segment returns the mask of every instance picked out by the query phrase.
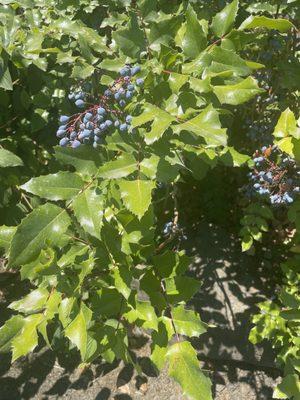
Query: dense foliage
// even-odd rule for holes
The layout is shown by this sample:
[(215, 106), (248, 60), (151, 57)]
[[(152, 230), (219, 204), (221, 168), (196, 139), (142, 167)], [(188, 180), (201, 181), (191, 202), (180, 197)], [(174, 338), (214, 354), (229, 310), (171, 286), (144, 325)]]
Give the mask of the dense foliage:
[[(21, 278), (30, 282), (30, 292), (9, 305), (14, 315), (0, 328), (0, 351), (11, 351), (13, 361), (35, 349), (41, 339), (50, 348), (78, 349), (84, 366), (101, 357), (110, 363), (117, 357), (141, 370), (130, 348), (128, 338), (134, 326), (147, 330), (151, 337), (151, 360), (158, 371), (167, 366), (169, 374), (180, 384), (187, 397), (193, 399), (212, 399), (211, 383), (207, 374), (200, 369), (197, 353), (187, 338), (200, 336), (207, 328), (198, 315), (186, 305), (198, 290), (200, 282), (186, 274), (191, 260), (180, 248), (184, 236), (180, 223), (184, 210), (179, 203), (186, 183), (202, 181), (212, 169), (224, 171), (235, 178), (227, 180), (226, 191), (239, 194), (234, 200), (241, 226), (242, 250), (251, 253), (262, 243), (282, 252), (282, 273), (276, 272), (282, 285), (275, 300), (260, 305), (261, 313), (253, 318), (255, 325), (250, 334), (250, 341), (271, 340), (278, 352), (278, 362), (283, 368), (283, 381), (274, 391), (274, 398), (300, 398), (300, 345), (299, 240), (300, 208), (299, 194), (300, 131), (297, 119), (299, 104), (299, 46), (296, 27), (300, 8), (296, 1), (240, 2), (207, 1), (112, 0), (100, 5), (98, 1), (5, 0), (0, 2), (1, 67), (0, 72), (0, 143), (1, 191), (0, 244), (4, 252), (5, 267), (19, 270)], [(165, 205), (172, 209), (165, 218)], [(289, 247), (296, 255), (288, 258)]]

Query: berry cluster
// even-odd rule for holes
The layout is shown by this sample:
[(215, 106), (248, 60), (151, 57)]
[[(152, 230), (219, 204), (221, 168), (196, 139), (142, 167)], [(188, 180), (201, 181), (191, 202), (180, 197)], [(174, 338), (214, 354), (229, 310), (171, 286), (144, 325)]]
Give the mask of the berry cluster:
[(256, 150), (253, 157), (254, 165), (253, 169), (249, 174), (251, 181), (250, 190), (252, 194), (257, 194), (269, 198), (270, 202), (275, 205), (284, 204), (291, 204), (294, 200), (295, 194), (300, 192), (300, 173), (294, 159), (279, 150), (277, 146), (273, 145), (268, 147), (264, 146), (259, 150)]
[(70, 116), (62, 115), (59, 120), (60, 125), (57, 131), (56, 136), (60, 139), (59, 144), (64, 147), (69, 146), (76, 148), (83, 144), (91, 144), (96, 148), (98, 144), (103, 142), (104, 137), (114, 129), (118, 128), (120, 132), (125, 132), (129, 130), (132, 119), (132, 116), (126, 113), (124, 109), (129, 101), (132, 99), (138, 87), (142, 86), (144, 82), (142, 78), (133, 79), (133, 77), (140, 72), (140, 66), (134, 66), (132, 67), (126, 66), (120, 70), (120, 75), (111, 86), (106, 89), (96, 104), (87, 103), (88, 95), (87, 91), (88, 87), (73, 90), (68, 97), (70, 101), (73, 101), (78, 108), (83, 109), (87, 105), (91, 105), (84, 111)]

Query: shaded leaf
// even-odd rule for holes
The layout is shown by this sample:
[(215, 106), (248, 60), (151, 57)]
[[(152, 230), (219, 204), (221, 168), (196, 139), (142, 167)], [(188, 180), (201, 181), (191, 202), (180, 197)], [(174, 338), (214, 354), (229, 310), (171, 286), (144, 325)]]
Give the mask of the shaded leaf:
[(9, 151), (2, 148), (0, 148), (0, 168), (10, 167), (19, 166), (23, 165), (23, 161), (17, 156), (13, 153)]

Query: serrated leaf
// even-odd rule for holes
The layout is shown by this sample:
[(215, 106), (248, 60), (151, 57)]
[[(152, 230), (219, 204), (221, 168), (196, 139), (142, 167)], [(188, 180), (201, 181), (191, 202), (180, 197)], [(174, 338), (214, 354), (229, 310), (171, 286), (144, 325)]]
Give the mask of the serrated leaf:
[(223, 36), (230, 31), (233, 26), (235, 19), (237, 15), (238, 7), (238, 0), (233, 0), (231, 3), (227, 4), (223, 10), (217, 14), (215, 16), (212, 21), (212, 25), (211, 26), (213, 31), (218, 37), (222, 37)]
[(153, 143), (162, 137), (162, 136), (169, 127), (174, 119), (174, 118), (167, 113), (162, 111), (156, 115), (153, 121), (150, 131), (145, 133), (145, 143), (149, 145)]
[(0, 168), (12, 167), (19, 166), (23, 165), (23, 161), (17, 156), (13, 153), (5, 149), (1, 148), (0, 149)]
[(172, 278), (165, 278), (165, 284), (166, 292), (168, 299), (171, 304), (174, 304), (182, 301), (186, 302), (191, 299), (200, 288), (201, 282), (193, 278), (186, 276), (176, 276)]
[(129, 270), (124, 266), (119, 266), (121, 267), (115, 267), (113, 271), (114, 286), (115, 286), (118, 291), (119, 292), (126, 298), (124, 299), (128, 299), (132, 291), (130, 285), (132, 280), (132, 276)]
[(77, 256), (80, 256), (84, 254), (89, 250), (89, 246), (84, 244), (78, 243), (77, 244), (72, 246), (69, 250), (65, 252), (57, 262), (57, 265), (62, 268), (74, 262)]
[(285, 138), (289, 136), (292, 136), (299, 140), (300, 136), (300, 128), (297, 127), (297, 122), (294, 114), (288, 107), (286, 110), (282, 112), (275, 127), (273, 134), (275, 138)]
[(43, 248), (46, 242), (53, 245), (59, 242), (61, 236), (67, 229), (71, 222), (70, 218), (66, 211), (55, 205), (48, 203), (33, 210), (27, 217), (23, 219), (19, 226), (18, 226), (12, 241), (9, 260), (9, 264), (11, 267), (25, 264), (35, 259)]
[(113, 38), (122, 52), (126, 55), (132, 58), (138, 58), (142, 51), (146, 50), (146, 46), (144, 34), (143, 30), (139, 26), (139, 25), (136, 13), (131, 13), (129, 22), (126, 28), (122, 28), (112, 33)]
[(164, 316), (159, 318), (158, 329), (152, 332), (151, 353), (151, 360), (159, 371), (163, 369), (166, 362), (166, 356), (168, 349), (168, 344), (172, 337), (175, 333), (170, 318), (164, 317)]
[(150, 302), (146, 301), (142, 301), (135, 299), (135, 303), (134, 306), (131, 306), (131, 310), (123, 314), (124, 318), (126, 318), (127, 319), (129, 323), (135, 322), (140, 320), (142, 321), (142, 325), (144, 329), (152, 329), (157, 330), (158, 328), (158, 321), (157, 316), (153, 307)]
[(76, 196), (82, 189), (84, 185), (84, 183), (80, 176), (74, 173), (68, 172), (58, 172), (58, 173), (42, 176), (37, 177), (31, 179), (20, 187), (24, 190), (35, 195), (51, 200), (55, 201), (62, 200), (69, 200)]
[(72, 205), (76, 218), (84, 230), (91, 235), (99, 239), (102, 225), (103, 215), (104, 210), (103, 199), (101, 195), (97, 193), (97, 189), (86, 189), (79, 195), (74, 199)]
[(99, 168), (97, 176), (106, 179), (116, 179), (125, 177), (129, 175), (134, 172), (137, 168), (137, 162), (132, 154), (124, 153), (116, 159), (111, 161), (106, 162), (103, 166)]
[(155, 182), (151, 181), (143, 181), (139, 179), (134, 181), (119, 180), (118, 184), (120, 188), (121, 196), (123, 202), (126, 208), (134, 214), (135, 214), (140, 220), (150, 206), (151, 200), (151, 192), (156, 186)]
[(182, 131), (186, 131), (191, 132), (198, 136), (200, 136), (204, 138), (207, 144), (216, 145), (226, 145), (227, 141), (226, 129), (221, 128), (218, 112), (214, 109), (212, 105), (209, 105), (197, 116), (181, 124), (174, 126), (174, 132), (178, 133)]
[(200, 316), (195, 312), (191, 310), (186, 310), (184, 305), (179, 305), (172, 309), (172, 316), (177, 333), (191, 337), (197, 337), (206, 332), (207, 325), (201, 321)]
[(211, 387), (211, 380), (204, 375), (199, 366), (199, 362), (197, 358), (197, 353), (189, 342), (185, 341), (176, 343), (169, 347), (167, 354), (169, 365), (168, 373), (172, 377), (179, 383), (183, 390), (183, 394), (192, 400), (212, 400)]
[(191, 5), (189, 4), (186, 11), (186, 28), (182, 43), (182, 48), (185, 55), (190, 58), (196, 58), (201, 52), (201, 51), (205, 49), (207, 43), (206, 34), (202, 26), (198, 20), (197, 15)]
[(6, 90), (13, 90), (13, 84), (8, 66), (7, 65), (7, 56), (2, 57), (2, 54), (0, 57), (0, 88), (2, 88)]
[(82, 308), (73, 321), (69, 324), (65, 330), (65, 336), (68, 337), (71, 342), (79, 349), (81, 356), (82, 360), (83, 358), (84, 360), (87, 347), (87, 330), (86, 321)]
[(205, 79), (200, 79), (192, 77), (190, 77), (189, 80), (190, 84), (190, 88), (195, 91), (199, 93), (207, 93), (211, 91), (212, 90), (212, 86), (210, 84), (210, 79), (209, 77)]
[(294, 26), (289, 20), (280, 18), (274, 19), (263, 16), (250, 16), (240, 25), (239, 30), (251, 29), (256, 28), (265, 28), (269, 30), (277, 30), (281, 32), (286, 32), (290, 30)]
[(99, 152), (87, 145), (83, 145), (76, 149), (68, 147), (55, 146), (55, 155), (56, 159), (66, 165), (70, 165), (74, 166), (77, 171), (82, 174), (90, 175), (94, 175), (97, 171), (100, 165), (102, 165), (102, 160), (99, 154)]
[(0, 226), (0, 248), (3, 248), (5, 251), (7, 253), (11, 244), (12, 239), (17, 227), (13, 226), (8, 226), (2, 225), (4, 226)]
[(37, 326), (42, 322), (44, 318), (43, 314), (35, 314), (27, 317), (23, 319), (23, 326), (21, 330), (18, 335), (14, 337), (11, 343), (12, 347), (12, 362), (18, 358), (29, 353), (34, 350), (34, 348), (38, 345), (38, 341)]
[(233, 85), (215, 86), (213, 87), (213, 91), (216, 95), (221, 104), (225, 104), (238, 105), (248, 101), (258, 94), (264, 92), (264, 90), (259, 88), (256, 79), (249, 77), (238, 83)]
[(0, 329), (0, 352), (6, 352), (10, 351), (11, 346), (11, 342), (14, 337), (19, 334), (24, 324), (24, 318), (18, 315), (15, 315), (5, 322), (5, 323)]
[(47, 300), (49, 296), (49, 293), (47, 289), (43, 288), (36, 288), (38, 289), (32, 291), (27, 295), (23, 298), (10, 304), (9, 307), (10, 308), (14, 310), (18, 311), (22, 313), (29, 313), (40, 310), (44, 307)]
[(172, 91), (172, 92), (177, 94), (183, 85), (189, 80), (189, 76), (173, 72), (169, 75), (169, 77), (168, 82)]
[(300, 399), (299, 398), (300, 388), (300, 383), (299, 376), (296, 374), (289, 374), (285, 376), (284, 376), (281, 383), (276, 387), (273, 394), (273, 398), (278, 399), (284, 399), (293, 398), (296, 400)]

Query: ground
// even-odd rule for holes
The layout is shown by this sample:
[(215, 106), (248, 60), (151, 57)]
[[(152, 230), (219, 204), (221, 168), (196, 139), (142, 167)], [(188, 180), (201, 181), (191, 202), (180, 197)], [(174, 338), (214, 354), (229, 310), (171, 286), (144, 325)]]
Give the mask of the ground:
[[(267, 343), (254, 347), (247, 339), (251, 327), (250, 316), (257, 311), (256, 304), (274, 295), (273, 272), (262, 257), (242, 255), (238, 240), (226, 230), (211, 224), (201, 222), (190, 229), (185, 246), (188, 253), (196, 256), (189, 273), (202, 280), (202, 287), (189, 305), (199, 311), (204, 321), (213, 325), (206, 334), (193, 341), (204, 369), (208, 371), (213, 383), (213, 398), (217, 400), (271, 400), (272, 390), (280, 377), (280, 371), (274, 361), (274, 355)], [(133, 338), (136, 354), (142, 365), (144, 377), (138, 377), (130, 366), (125, 366), (121, 363), (110, 365), (99, 362), (83, 373), (76, 369), (76, 360), (56, 356), (49, 349), (42, 349), (38, 352), (17, 362), (10, 366), (10, 355), (1, 355), (0, 372), (0, 400), (52, 400), (57, 399), (84, 400), (183, 400), (180, 387), (169, 378), (165, 371), (157, 378), (149, 362), (149, 344), (146, 337)], [(6, 304), (17, 296), (19, 288), (14, 279), (9, 273), (1, 273), (0, 284), (2, 291), (1, 320), (7, 318)]]

